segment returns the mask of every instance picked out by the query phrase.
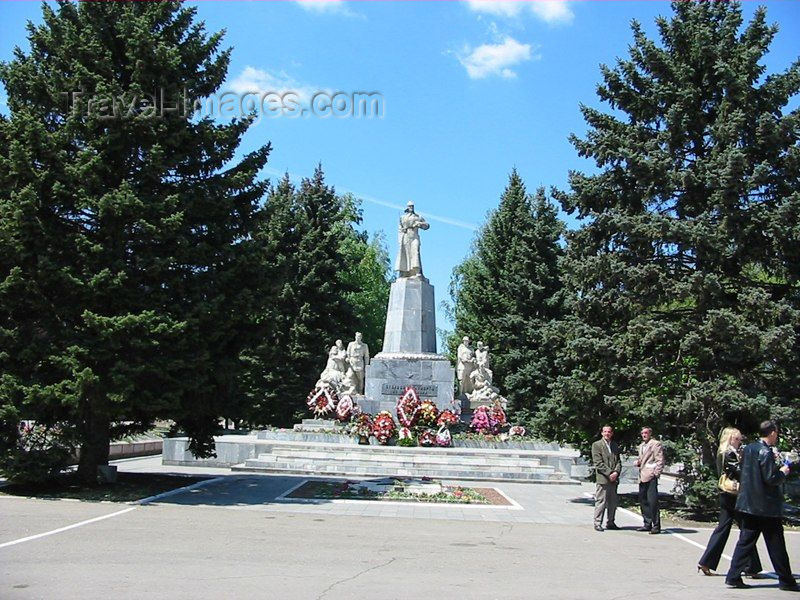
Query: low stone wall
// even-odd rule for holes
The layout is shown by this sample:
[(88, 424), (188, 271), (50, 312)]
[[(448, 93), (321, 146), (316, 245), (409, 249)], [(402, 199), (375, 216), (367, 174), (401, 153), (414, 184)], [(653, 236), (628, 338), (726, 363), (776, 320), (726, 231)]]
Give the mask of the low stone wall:
[(216, 457), (208, 458), (196, 458), (189, 450), (189, 441), (187, 437), (167, 438), (163, 440), (162, 464), (166, 465), (189, 466), (205, 466), (226, 468), (257, 456), (256, 452), (257, 440), (256, 436), (228, 435), (215, 437), (215, 443)]
[(157, 455), (162, 453), (163, 443), (163, 439), (154, 439), (152, 440), (145, 440), (133, 442), (117, 442), (110, 444), (109, 453), (109, 459), (112, 460), (135, 457)]

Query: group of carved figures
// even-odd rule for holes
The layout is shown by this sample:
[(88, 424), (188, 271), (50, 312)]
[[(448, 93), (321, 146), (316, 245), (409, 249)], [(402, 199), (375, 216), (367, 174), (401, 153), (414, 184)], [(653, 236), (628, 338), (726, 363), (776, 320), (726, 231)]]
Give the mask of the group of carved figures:
[(491, 404), (498, 402), (505, 406), (506, 400), (499, 393), (499, 388), (493, 385), (493, 373), (490, 367), (490, 361), (489, 348), (480, 341), (477, 342), (477, 347), (473, 350), (469, 336), (464, 336), (457, 350), (457, 367), (456, 371), (459, 387), (459, 393), (464, 396), (473, 403), (477, 402)]
[(354, 341), (349, 342), (345, 349), (342, 340), (336, 340), (335, 344), (329, 349), (327, 364), (317, 383), (317, 387), (333, 387), (341, 394), (363, 394), (366, 368), (370, 361), (370, 357), (368, 345), (364, 343), (361, 332), (356, 332)]

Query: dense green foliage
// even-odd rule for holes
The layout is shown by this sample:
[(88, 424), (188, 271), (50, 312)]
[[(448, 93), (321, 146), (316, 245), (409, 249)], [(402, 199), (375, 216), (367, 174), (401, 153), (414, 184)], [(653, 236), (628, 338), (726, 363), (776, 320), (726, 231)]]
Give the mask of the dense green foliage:
[[(175, 3), (60, 3), (54, 8), (43, 4), (44, 24), (29, 27), (30, 52), (16, 51), (14, 60), (0, 66), (0, 79), (8, 92), (9, 117), (0, 117), (0, 262), (0, 467), (13, 474), (55, 472), (73, 447), (80, 450), (79, 472), (89, 482), (108, 457), (109, 440), (149, 429), (154, 419), (170, 419), (191, 438), (190, 448), (198, 455), (209, 455), (221, 417), (285, 423), (301, 405), (334, 339), (363, 328), (367, 340), (377, 339), (376, 305), (386, 301), (386, 251), (353, 228), (361, 221), (355, 200), (338, 197), (324, 183), (321, 168), (296, 190), (285, 180), (273, 188), (257, 177), (271, 149), (267, 144), (238, 160), (233, 159), (250, 119), (222, 123), (184, 113), (183, 99), (204, 98), (215, 92), (225, 80), (230, 51), (220, 49), (221, 34), (206, 34), (194, 11)], [(23, 418), (58, 434), (34, 445), (18, 424)], [(170, 113), (141, 100), (154, 92), (179, 110)]]
[[(630, 441), (644, 422), (652, 425), (686, 464), (691, 493), (704, 489), (694, 481), (710, 477), (717, 432), (728, 423), (752, 433), (759, 419), (771, 416), (781, 420), (789, 435), (798, 436), (800, 278), (800, 112), (783, 110), (800, 88), (800, 62), (767, 78), (762, 60), (776, 31), (760, 8), (744, 28), (740, 5), (727, 2), (674, 2), (672, 19), (658, 18), (660, 44), (648, 39), (635, 21), (629, 58), (601, 68), (603, 81), (597, 95), (612, 108), (610, 112), (581, 106), (589, 130), (584, 138), (571, 138), (580, 155), (594, 160), (598, 170), (594, 174), (570, 173), (570, 192), (557, 194), (565, 209), (578, 215), (585, 224), (569, 235), (563, 273), (572, 296), (571, 316), (559, 325), (557, 367), (560, 374), (538, 421), (542, 432), (586, 447), (604, 421), (613, 423)], [(702, 501), (697, 493), (689, 500)]]
[(475, 343), (480, 340), (490, 348), (494, 380), (515, 409), (533, 410), (547, 393), (553, 374), (553, 353), (551, 347), (544, 343), (543, 331), (551, 321), (563, 316), (563, 297), (558, 262), (563, 251), (559, 243), (564, 229), (555, 208), (547, 199), (543, 190), (539, 189), (534, 197), (528, 194), (520, 177), (514, 169), (497, 209), (491, 212), (476, 238), (471, 255), (455, 269), (451, 286), (456, 329), (450, 344), (455, 347), (465, 334)]
[[(173, 417), (193, 438), (193, 450), (206, 454), (218, 416), (235, 400), (232, 388), (238, 373), (237, 353), (253, 332), (246, 318), (254, 309), (264, 275), (252, 236), (262, 216), (258, 204), (265, 187), (255, 177), (268, 158), (268, 144), (231, 165), (232, 157), (250, 123), (246, 120), (220, 125), (208, 119), (189, 120), (176, 112), (153, 116), (133, 98), (160, 89), (169, 102), (212, 94), (224, 81), (230, 52), (220, 50), (221, 34), (208, 35), (194, 20), (195, 9), (181, 8), (180, 3), (59, 3), (55, 10), (44, 4), (44, 24), (29, 27), (30, 53), (17, 49), (14, 60), (0, 67), (0, 78), (7, 89), (10, 117), (0, 124), (5, 143), (0, 151), (0, 348), (0, 403), (3, 419), (29, 418), (41, 423), (69, 422), (81, 449), (79, 470), (90, 480), (97, 465), (107, 461), (109, 439), (122, 431), (146, 430), (155, 416)], [(132, 105), (119, 115), (87, 101), (92, 97), (108, 100), (112, 96)], [(70, 106), (63, 92), (82, 91), (83, 97)], [(123, 429), (112, 429), (112, 423), (127, 422)]]
[(387, 256), (378, 242), (369, 243), (364, 235), (353, 229), (360, 221), (360, 214), (353, 198), (348, 196), (339, 197), (324, 181), (323, 172), (319, 167), (312, 178), (303, 180), (296, 189), (286, 176), (269, 193), (266, 204), (266, 218), (257, 235), (270, 271), (270, 286), (274, 291), (273, 300), (255, 317), (264, 333), (258, 344), (244, 354), (248, 367), (244, 381), (248, 408), (244, 415), (251, 425), (290, 425), (298, 412), (305, 410), (305, 399), (325, 365), (328, 350), (336, 340), (351, 341), (356, 330), (361, 330), (367, 342), (382, 339), (383, 316), (388, 298)]

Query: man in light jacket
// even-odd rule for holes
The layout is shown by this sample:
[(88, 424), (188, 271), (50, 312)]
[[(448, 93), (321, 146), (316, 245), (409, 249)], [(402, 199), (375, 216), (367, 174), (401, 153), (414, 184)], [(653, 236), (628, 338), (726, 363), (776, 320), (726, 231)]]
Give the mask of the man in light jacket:
[(644, 426), (641, 430), (642, 443), (638, 447), (638, 457), (634, 462), (634, 466), (639, 467), (639, 500), (644, 524), (637, 531), (646, 531), (652, 534), (659, 534), (661, 530), (660, 515), (658, 503), (658, 479), (664, 469), (664, 456), (661, 442), (652, 437), (652, 429)]
[(591, 448), (592, 460), (595, 469), (596, 485), (594, 519), (594, 527), (596, 531), (603, 531), (603, 515), (607, 512), (606, 529), (613, 530), (620, 529), (615, 523), (615, 515), (618, 504), (617, 490), (621, 468), (620, 452), (617, 443), (613, 441), (613, 429), (609, 424), (602, 427), (601, 438), (593, 443)]

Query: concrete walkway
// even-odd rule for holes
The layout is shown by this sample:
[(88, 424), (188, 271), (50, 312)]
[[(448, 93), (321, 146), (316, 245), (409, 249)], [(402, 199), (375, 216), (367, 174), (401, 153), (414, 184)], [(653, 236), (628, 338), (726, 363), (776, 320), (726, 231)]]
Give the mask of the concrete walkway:
[[(365, 598), (511, 598), (586, 599), (654, 596), (660, 598), (781, 598), (774, 579), (755, 581), (756, 589), (727, 591), (722, 577), (699, 577), (693, 569), (711, 530), (670, 528), (667, 535), (652, 536), (634, 531), (640, 517), (624, 510), (616, 519), (625, 531), (596, 533), (592, 528), (591, 485), (492, 484), (518, 504), (510, 508), (475, 506), (419, 506), (358, 501), (325, 501), (305, 503), (278, 498), (306, 478), (230, 474), (229, 470), (162, 467), (158, 457), (118, 461), (120, 471), (206, 474), (218, 478), (146, 506), (2, 497), (0, 505), (0, 598)], [(791, 559), (800, 560), (800, 535), (791, 533), (786, 536)], [(737, 535), (734, 531), (727, 552), (731, 551)], [(764, 565), (770, 564), (762, 547)]]

